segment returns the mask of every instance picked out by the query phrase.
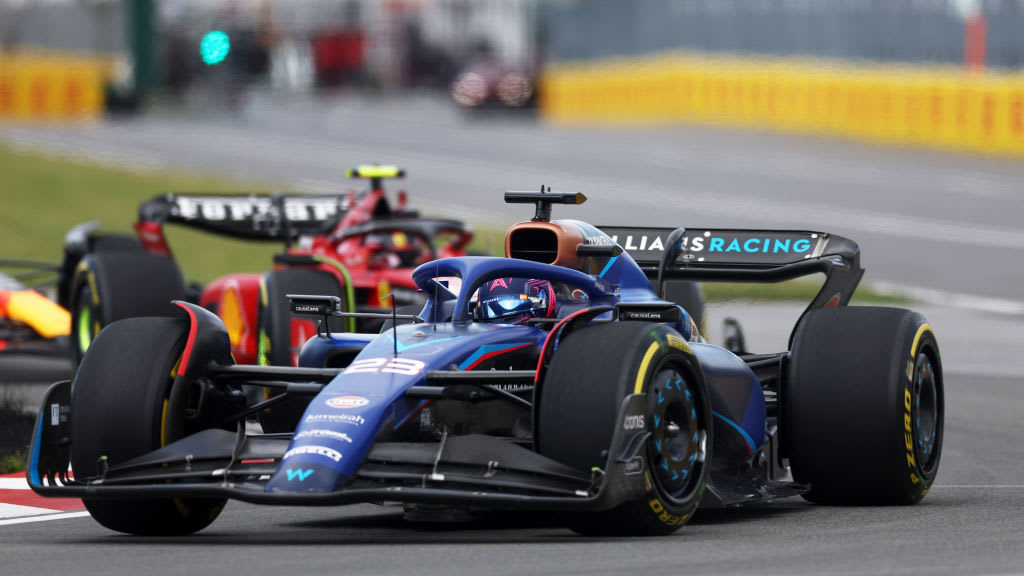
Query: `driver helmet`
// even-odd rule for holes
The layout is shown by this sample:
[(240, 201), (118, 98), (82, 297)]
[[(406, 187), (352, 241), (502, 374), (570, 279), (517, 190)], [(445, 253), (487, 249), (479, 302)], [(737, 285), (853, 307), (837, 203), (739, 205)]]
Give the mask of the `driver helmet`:
[(551, 282), (545, 280), (507, 277), (486, 282), (479, 290), (476, 311), (477, 320), (487, 322), (496, 322), (514, 324), (522, 324), (532, 318), (548, 318), (554, 316), (556, 303), (555, 292)]

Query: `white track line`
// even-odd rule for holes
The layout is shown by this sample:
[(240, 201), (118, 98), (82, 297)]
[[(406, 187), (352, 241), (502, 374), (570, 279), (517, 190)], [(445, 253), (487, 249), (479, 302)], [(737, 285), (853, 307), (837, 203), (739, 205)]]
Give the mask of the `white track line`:
[(89, 516), (89, 512), (85, 511), (77, 512), (60, 512), (49, 514), (42, 514), (30, 516), (0, 520), (0, 526), (46, 521), (68, 519)]
[(882, 292), (906, 295), (929, 304), (934, 304), (975, 311), (1017, 316), (1024, 315), (1024, 302), (1013, 300), (996, 298), (910, 286), (881, 281), (873, 281), (868, 284), (873, 289)]
[(23, 489), (27, 490), (30, 489), (27, 481), (23, 475), (19, 477), (0, 477), (0, 489), (6, 490), (11, 489)]

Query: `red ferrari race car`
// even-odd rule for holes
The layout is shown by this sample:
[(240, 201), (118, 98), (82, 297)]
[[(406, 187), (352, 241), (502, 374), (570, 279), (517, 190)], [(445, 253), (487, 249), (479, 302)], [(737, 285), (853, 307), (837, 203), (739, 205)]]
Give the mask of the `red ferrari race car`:
[[(342, 298), (349, 312), (374, 314), (394, 306), (421, 305), (426, 299), (418, 294), (410, 272), (419, 264), (440, 258), (463, 255), (474, 234), (466, 224), (455, 220), (424, 218), (408, 206), (405, 192), (400, 192), (393, 206), (382, 187), (384, 179), (405, 177), (404, 171), (394, 166), (362, 166), (348, 171), (349, 178), (369, 179), (370, 191), (337, 195), (206, 195), (164, 194), (140, 205), (135, 238), (87, 233), (66, 245), (65, 266), (61, 292), (65, 293), (72, 318), (71, 334), (73, 358), (77, 364), (101, 328), (124, 317), (173, 313), (172, 300), (189, 300), (217, 314), (227, 326), (233, 356), (239, 364), (294, 365), (299, 347), (317, 331), (313, 321), (290, 318), (287, 293), (333, 294)], [(273, 269), (265, 274), (231, 274), (218, 278), (205, 287), (187, 286), (164, 235), (164, 226), (171, 222), (230, 237), (285, 243), (285, 250), (274, 257)], [(365, 316), (339, 320), (329, 328), (338, 331), (377, 331), (381, 319)]]

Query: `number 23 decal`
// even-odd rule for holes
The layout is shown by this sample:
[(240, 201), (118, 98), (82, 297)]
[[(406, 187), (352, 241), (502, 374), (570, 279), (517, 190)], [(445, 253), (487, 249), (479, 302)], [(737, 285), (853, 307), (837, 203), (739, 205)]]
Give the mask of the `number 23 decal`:
[(414, 376), (420, 374), (425, 366), (424, 362), (416, 360), (404, 358), (371, 358), (355, 360), (342, 372), (346, 374), (359, 373), (391, 373)]

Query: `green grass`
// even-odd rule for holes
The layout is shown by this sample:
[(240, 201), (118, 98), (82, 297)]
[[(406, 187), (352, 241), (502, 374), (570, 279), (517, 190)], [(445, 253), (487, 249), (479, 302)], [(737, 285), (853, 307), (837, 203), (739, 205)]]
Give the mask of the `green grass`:
[(0, 456), (0, 475), (25, 471), (27, 463), (27, 451), (22, 450)]
[[(74, 225), (94, 220), (101, 221), (103, 230), (132, 233), (131, 224), (136, 220), (138, 203), (167, 192), (272, 191), (263, 184), (230, 181), (210, 176), (165, 172), (133, 172), (55, 157), (23, 152), (0, 145), (0, 188), (2, 195), (0, 210), (0, 257), (59, 262), (65, 233)], [(166, 230), (169, 243), (188, 278), (205, 282), (227, 271), (261, 271), (269, 268), (272, 254), (280, 250), (281, 245), (236, 241), (170, 225)]]
[(0, 387), (0, 474), (6, 474), (25, 470), (28, 453), (27, 446), (31, 440), (31, 435), (35, 420), (35, 416), (21, 411), (20, 406)]

